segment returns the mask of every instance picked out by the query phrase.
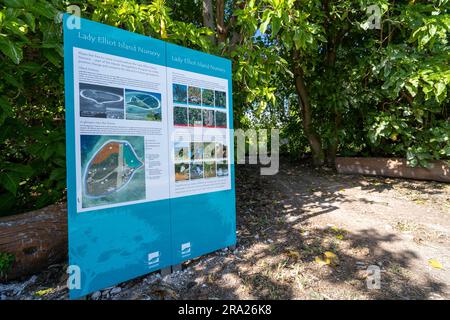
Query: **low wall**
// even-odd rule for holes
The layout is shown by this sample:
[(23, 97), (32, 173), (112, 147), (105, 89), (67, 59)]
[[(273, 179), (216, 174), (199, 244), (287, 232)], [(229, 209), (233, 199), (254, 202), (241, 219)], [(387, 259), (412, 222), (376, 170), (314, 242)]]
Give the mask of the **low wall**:
[(381, 176), (397, 178), (404, 178), (422, 180), (430, 180), (450, 183), (450, 167), (448, 163), (444, 161), (430, 161), (430, 168), (414, 167), (408, 167), (406, 159), (396, 158), (369, 158), (347, 157), (338, 157), (336, 160), (336, 168), (339, 173), (346, 174), (356, 174), (376, 176)]

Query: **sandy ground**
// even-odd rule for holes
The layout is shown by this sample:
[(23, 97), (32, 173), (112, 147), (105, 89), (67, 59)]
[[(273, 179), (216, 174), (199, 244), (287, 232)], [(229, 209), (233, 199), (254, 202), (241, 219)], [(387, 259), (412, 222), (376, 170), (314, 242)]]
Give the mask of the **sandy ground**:
[[(260, 176), (258, 166), (238, 166), (236, 178), (237, 196), (238, 245), (236, 250), (224, 250), (184, 263), (182, 271), (163, 277), (154, 273), (93, 294), (87, 299), (450, 299), (450, 185), (441, 183), (369, 177), (339, 175), (329, 171), (317, 171), (308, 166), (284, 161), (277, 176)], [(0, 285), (0, 298), (5, 299), (66, 299), (64, 264), (53, 266), (26, 281)], [(380, 269), (380, 288), (367, 288), (369, 265)]]

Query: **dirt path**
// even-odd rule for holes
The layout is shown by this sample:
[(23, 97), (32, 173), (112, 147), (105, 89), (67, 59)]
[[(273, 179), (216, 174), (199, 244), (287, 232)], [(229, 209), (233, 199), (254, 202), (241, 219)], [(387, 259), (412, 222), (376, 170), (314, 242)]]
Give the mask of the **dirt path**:
[[(296, 248), (307, 263), (313, 258), (303, 251), (311, 245), (315, 255), (327, 250), (335, 253), (339, 259), (339, 265), (325, 271), (323, 267), (315, 271), (321, 275), (313, 289), (331, 298), (382, 298), (395, 299), (450, 298), (450, 186), (444, 184), (391, 179), (343, 176), (331, 174), (318, 174), (300, 167), (286, 166), (274, 180), (268, 180), (273, 191), (283, 193), (287, 196), (281, 203), (281, 212), (286, 213), (284, 228), (294, 233), (300, 232), (302, 245)], [(364, 279), (366, 275), (365, 269), (369, 265), (379, 265), (382, 271), (381, 280), (381, 290), (367, 290)], [(446, 270), (436, 269), (430, 266), (429, 259), (438, 260)], [(314, 266), (310, 265), (313, 272)]]
[[(238, 247), (233, 253), (226, 250), (184, 263), (183, 271), (162, 278), (156, 273), (96, 293), (88, 298), (98, 299), (348, 299), (450, 299), (450, 185), (438, 183), (338, 175), (328, 171), (318, 172), (307, 166), (295, 165), (285, 161), (278, 176), (260, 176), (257, 166), (238, 166), (236, 179), (237, 193)], [(0, 294), (5, 298), (37, 299), (67, 298), (63, 265), (50, 268), (36, 277), (20, 294), (14, 296), (12, 289), (6, 290), (0, 286)], [(369, 290), (366, 285), (367, 269), (371, 264), (381, 268), (381, 288)], [(442, 270), (430, 266), (430, 258), (442, 264)], [(326, 252), (332, 252), (331, 259), (316, 260)]]

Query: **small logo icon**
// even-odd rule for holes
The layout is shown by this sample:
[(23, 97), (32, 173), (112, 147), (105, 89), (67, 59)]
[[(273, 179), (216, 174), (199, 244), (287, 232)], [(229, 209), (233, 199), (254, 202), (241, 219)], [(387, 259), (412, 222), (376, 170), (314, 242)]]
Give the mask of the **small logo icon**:
[(157, 252), (149, 253), (148, 256), (148, 265), (151, 267), (159, 264), (160, 260), (160, 258), (159, 260), (160, 254), (158, 250)]
[(186, 256), (191, 254), (191, 243), (189, 242), (187, 243), (185, 243), (181, 245), (181, 252), (182, 256)]

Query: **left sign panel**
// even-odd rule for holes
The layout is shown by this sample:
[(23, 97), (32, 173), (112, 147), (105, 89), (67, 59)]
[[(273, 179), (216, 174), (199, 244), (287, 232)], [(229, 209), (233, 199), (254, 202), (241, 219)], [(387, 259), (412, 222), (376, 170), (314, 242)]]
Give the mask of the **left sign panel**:
[(101, 24), (81, 19), (80, 29), (71, 29), (66, 16), (64, 24), (67, 154), (68, 190), (69, 262), (80, 272), (71, 276), (76, 278), (70, 291), (71, 298), (77, 298), (98, 290), (170, 265), (170, 225), (168, 148), (166, 68), (165, 43), (160, 41)]

